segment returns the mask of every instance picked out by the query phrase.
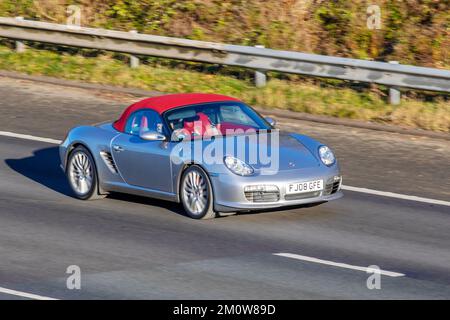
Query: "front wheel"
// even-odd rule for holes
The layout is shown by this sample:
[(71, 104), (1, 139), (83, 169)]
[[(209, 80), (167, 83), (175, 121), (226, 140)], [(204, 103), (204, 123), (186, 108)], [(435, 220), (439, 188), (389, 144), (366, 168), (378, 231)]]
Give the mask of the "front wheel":
[(211, 184), (207, 175), (202, 168), (196, 165), (193, 165), (184, 171), (181, 180), (180, 190), (181, 202), (186, 212), (191, 218), (198, 219), (207, 219), (214, 218), (216, 214), (213, 209), (213, 194)]
[(94, 160), (89, 151), (84, 146), (78, 146), (70, 153), (67, 165), (67, 169), (66, 172), (68, 181), (71, 188), (76, 197), (83, 200), (89, 200), (100, 199), (105, 196), (98, 194), (98, 184), (97, 173)]

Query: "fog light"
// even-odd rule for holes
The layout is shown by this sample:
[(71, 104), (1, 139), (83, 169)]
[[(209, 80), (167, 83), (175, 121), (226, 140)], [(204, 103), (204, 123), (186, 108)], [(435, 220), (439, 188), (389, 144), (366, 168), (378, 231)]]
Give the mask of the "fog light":
[(279, 188), (275, 185), (252, 185), (244, 187), (244, 193), (247, 200), (253, 202), (274, 202), (279, 201), (280, 197)]

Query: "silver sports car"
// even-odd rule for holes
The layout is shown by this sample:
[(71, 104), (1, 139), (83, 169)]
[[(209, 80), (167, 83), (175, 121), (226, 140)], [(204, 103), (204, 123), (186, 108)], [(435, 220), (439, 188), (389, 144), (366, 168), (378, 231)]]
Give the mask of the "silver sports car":
[(226, 215), (241, 211), (318, 204), (343, 197), (340, 189), (342, 181), (338, 164), (333, 153), (329, 147), (305, 135), (284, 132), (276, 128), (274, 120), (262, 117), (253, 109), (237, 99), (221, 95), (209, 94), (175, 94), (149, 98), (129, 106), (117, 121), (88, 126), (80, 126), (71, 130), (60, 146), (61, 166), (76, 197), (85, 200), (102, 198), (111, 192), (121, 192), (180, 202), (189, 216), (196, 219), (212, 218), (219, 214)]

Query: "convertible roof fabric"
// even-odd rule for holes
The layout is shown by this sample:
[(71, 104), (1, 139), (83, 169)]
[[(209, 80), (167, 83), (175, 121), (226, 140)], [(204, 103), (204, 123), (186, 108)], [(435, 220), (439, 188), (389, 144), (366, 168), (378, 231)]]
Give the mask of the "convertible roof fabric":
[(123, 132), (128, 118), (133, 113), (141, 109), (150, 109), (154, 110), (160, 114), (168, 110), (178, 107), (211, 102), (232, 101), (239, 101), (238, 99), (224, 95), (195, 93), (185, 93), (183, 94), (172, 94), (153, 97), (142, 100), (127, 107), (121, 116), (113, 125), (116, 130)]

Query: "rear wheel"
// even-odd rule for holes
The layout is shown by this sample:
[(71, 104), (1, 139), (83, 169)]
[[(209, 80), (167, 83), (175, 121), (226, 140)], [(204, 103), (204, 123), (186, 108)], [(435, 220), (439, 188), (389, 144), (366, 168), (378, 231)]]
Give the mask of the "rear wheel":
[(94, 160), (90, 152), (84, 146), (78, 146), (70, 153), (67, 165), (66, 173), (69, 184), (75, 196), (80, 199), (85, 200), (91, 200), (104, 198), (104, 195), (100, 195), (98, 191), (98, 184), (97, 173)]
[(213, 209), (213, 196), (211, 184), (207, 175), (202, 168), (196, 165), (193, 165), (184, 171), (181, 179), (180, 194), (182, 204), (186, 212), (191, 218), (198, 219), (209, 219), (214, 218), (216, 214)]

